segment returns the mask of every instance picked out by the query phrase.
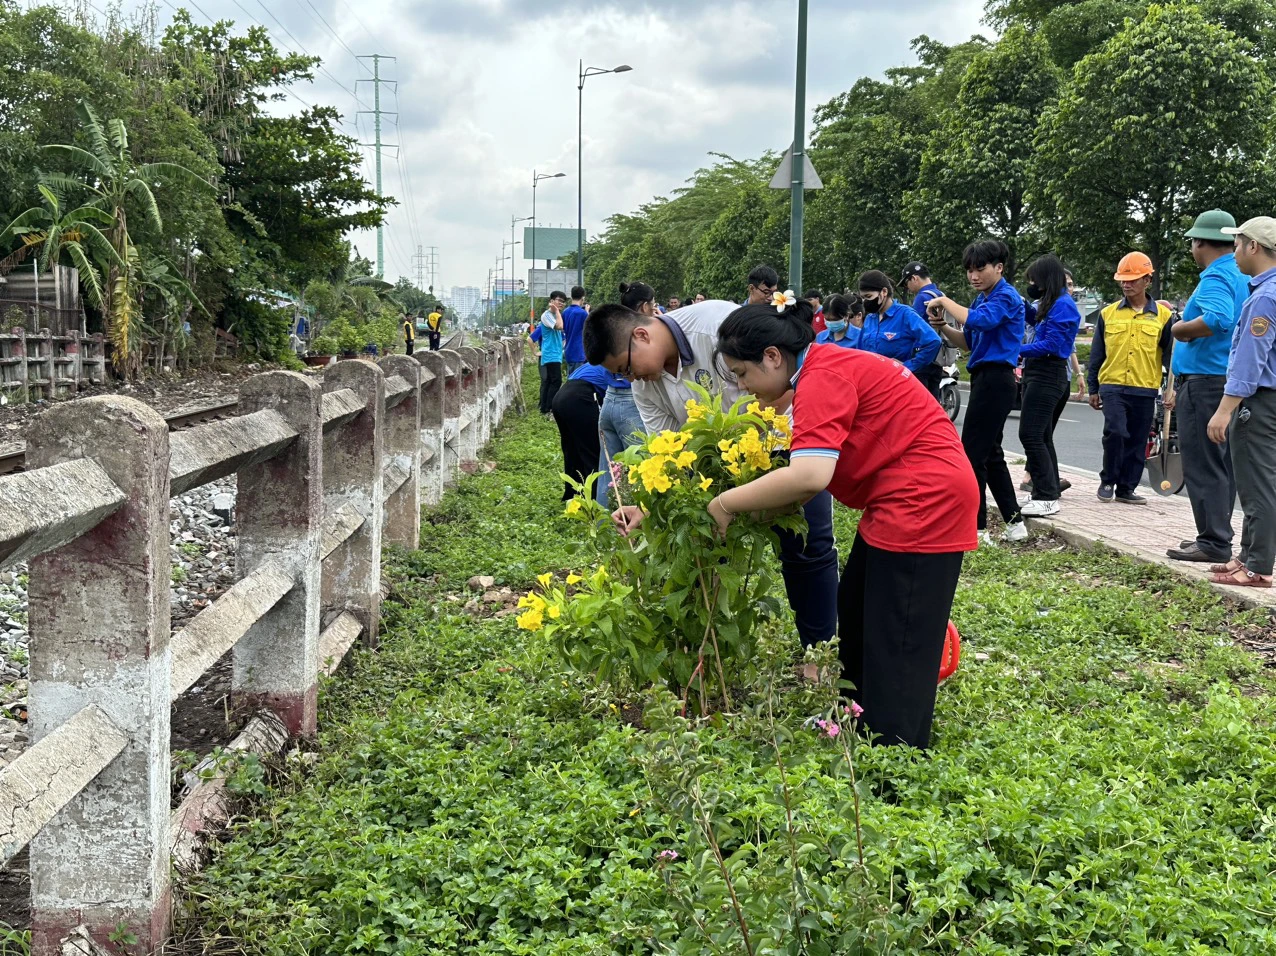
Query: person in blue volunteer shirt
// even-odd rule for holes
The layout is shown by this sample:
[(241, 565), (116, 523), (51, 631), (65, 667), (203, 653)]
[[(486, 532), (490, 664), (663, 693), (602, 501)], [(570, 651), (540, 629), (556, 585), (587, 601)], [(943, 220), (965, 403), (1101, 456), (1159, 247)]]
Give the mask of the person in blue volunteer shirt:
[(825, 329), (816, 334), (815, 344), (832, 344), (845, 348), (858, 348), (864, 317), (864, 305), (858, 295), (832, 295), (824, 308), (824, 319)]
[(1231, 559), (1234, 531), (1231, 518), (1237, 494), (1230, 452), (1226, 444), (1215, 444), (1208, 439), (1207, 426), (1224, 395), (1232, 334), (1250, 290), (1236, 262), (1232, 237), (1222, 231), (1224, 227), (1235, 227), (1235, 219), (1227, 212), (1216, 208), (1200, 214), (1187, 234), (1193, 258), (1201, 270), (1198, 283), (1179, 318), (1170, 328), (1176, 342), (1171, 358), (1175, 389), (1165, 397), (1166, 408), (1174, 410), (1185, 482), (1196, 526), (1196, 538), (1167, 549), (1167, 557), (1182, 561), (1225, 563)]
[(564, 346), (564, 371), (569, 378), (576, 369), (585, 363), (583, 340), (583, 330), (588, 313), (584, 305), (585, 289), (576, 285), (571, 291), (571, 304), (562, 310)]
[(927, 373), (943, 343), (936, 331), (909, 307), (894, 301), (894, 285), (882, 271), (871, 270), (859, 276), (858, 289), (866, 312), (857, 348), (898, 361), (910, 370), (938, 401), (938, 381), (931, 382)]
[(1224, 396), (1207, 427), (1208, 438), (1218, 445), (1229, 442), (1238, 497), (1244, 514), (1239, 555), (1225, 564), (1211, 565), (1215, 583), (1263, 588), (1273, 587), (1273, 567), (1276, 562), (1276, 218), (1254, 217), (1238, 227), (1222, 227), (1221, 232), (1235, 236), (1235, 258), (1240, 271), (1249, 277), (1250, 294), (1233, 331)]
[[(600, 365), (585, 364), (576, 369), (555, 395), (552, 401), (552, 413), (559, 432), (565, 473), (582, 484), (589, 475), (595, 472), (600, 455), (599, 420), (600, 408), (608, 391), (618, 379)], [(563, 501), (570, 500), (576, 493), (570, 484), (564, 483)]]
[(1025, 307), (1026, 320), (1034, 326), (1032, 341), (1020, 348), (1020, 356), (1024, 360), (1023, 383), (1024, 388), (1019, 434), (1032, 484), (1031, 498), (1021, 508), (1021, 515), (1042, 517), (1058, 513), (1060, 492), (1058, 461), (1053, 439), (1056, 410), (1069, 393), (1068, 368), (1081, 318), (1080, 310), (1067, 289), (1067, 273), (1057, 257), (1047, 254), (1035, 260), (1026, 271), (1028, 297), (1039, 304)]
[[(911, 307), (923, 320), (927, 320), (926, 307), (930, 302), (944, 294), (933, 281), (925, 264), (919, 261), (912, 261), (907, 264), (901, 274), (900, 287), (913, 297)], [(955, 364), (957, 359), (957, 351), (945, 342), (931, 365), (918, 376), (932, 393), (938, 397), (940, 383), (945, 376), (945, 367)]]
[(543, 415), (550, 416), (553, 399), (562, 384), (562, 365), (564, 353), (563, 322), (561, 313), (566, 302), (566, 295), (560, 290), (551, 293), (548, 307), (541, 317), (540, 323), (528, 337), (539, 350), (540, 382), (539, 410)]
[[(1002, 448), (1005, 423), (1013, 406), (1016, 388), (1014, 371), (1018, 364), (1025, 325), (1024, 300), (1003, 276), (1009, 257), (1008, 246), (998, 240), (984, 239), (969, 243), (962, 255), (968, 280), (977, 294), (969, 310), (944, 295), (932, 300), (927, 309), (929, 322), (948, 343), (969, 352), (970, 392), (961, 438), (980, 489), (980, 506), (977, 518), (982, 541), (992, 543), (986, 528), (986, 493), (990, 490), (1006, 525), (1005, 540), (1026, 541), (1028, 534)], [(952, 317), (960, 327), (950, 327), (945, 320), (945, 315)]]

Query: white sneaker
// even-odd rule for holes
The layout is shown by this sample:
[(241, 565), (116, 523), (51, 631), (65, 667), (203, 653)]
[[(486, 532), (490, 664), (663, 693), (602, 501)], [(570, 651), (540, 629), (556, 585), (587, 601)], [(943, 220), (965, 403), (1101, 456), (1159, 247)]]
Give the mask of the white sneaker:
[(999, 544), (989, 531), (985, 530), (978, 533), (979, 547), (983, 547), (994, 548)]
[(1020, 520), (1007, 526), (1002, 536), (1002, 540), (1009, 542), (1021, 542), (1026, 541), (1029, 537), (1028, 527), (1024, 521)]
[(1021, 506), (1021, 516), (1026, 517), (1043, 517), (1058, 514), (1061, 509), (1058, 500), (1031, 500)]

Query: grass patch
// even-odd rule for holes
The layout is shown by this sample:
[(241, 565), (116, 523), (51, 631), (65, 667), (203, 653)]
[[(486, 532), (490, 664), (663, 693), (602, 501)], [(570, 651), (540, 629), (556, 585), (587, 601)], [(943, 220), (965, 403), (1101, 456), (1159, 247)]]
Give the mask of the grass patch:
[[(466, 478), (427, 521), (421, 551), (391, 554), (386, 571), (394, 586), (382, 649), (357, 655), (353, 673), (323, 687), (319, 762), (279, 780), (256, 816), (240, 823), (206, 872), (187, 889), (185, 932), (190, 950), (233, 947), (250, 953), (576, 954), (581, 953), (1276, 953), (1276, 736), (1271, 674), (1230, 639), (1232, 628), (1271, 628), (1260, 612), (1237, 612), (1204, 589), (1105, 552), (1078, 553), (1047, 543), (969, 555), (954, 614), (966, 640), (963, 668), (940, 692), (932, 753), (841, 746), (803, 726), (819, 707), (810, 692), (793, 686), (759, 687), (740, 715), (692, 725), (678, 720), (660, 697), (647, 700), (647, 727), (627, 721), (635, 698), (568, 673), (537, 638), (465, 604), (464, 581), (477, 572), (522, 589), (542, 570), (569, 568), (578, 545), (572, 523), (560, 521), (557, 441), (552, 424), (533, 414), (508, 420), (495, 441), (496, 471)], [(780, 631), (763, 644), (782, 674), (797, 653), (795, 639)], [(835, 525), (845, 554), (855, 516), (839, 508)], [(857, 791), (862, 808), (863, 867), (859, 864), (854, 812)], [(847, 755), (853, 755), (859, 791), (848, 780)]]

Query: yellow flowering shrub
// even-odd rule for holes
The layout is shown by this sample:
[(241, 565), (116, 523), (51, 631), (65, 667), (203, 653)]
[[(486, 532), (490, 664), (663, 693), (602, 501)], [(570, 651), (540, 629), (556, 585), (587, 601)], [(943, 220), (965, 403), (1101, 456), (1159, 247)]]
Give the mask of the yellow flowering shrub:
[(743, 678), (751, 659), (759, 615), (773, 613), (773, 563), (765, 560), (777, 526), (805, 530), (800, 511), (764, 520), (741, 514), (722, 539), (706, 509), (715, 495), (787, 464), (779, 452), (787, 449), (790, 432), (787, 416), (745, 398), (726, 408), (721, 399), (698, 389), (700, 397), (687, 403), (687, 422), (679, 431), (659, 431), (621, 454), (613, 471), (619, 504), (641, 506), (647, 516), (628, 541), (613, 530), (607, 512), (593, 500), (593, 480), (573, 485), (580, 494), (566, 505), (564, 517), (582, 524), (597, 561), (592, 569), (569, 573), (561, 584), (548, 574), (537, 577), (537, 589), (520, 600), (519, 627), (546, 633), (569, 663), (606, 681), (622, 677), (640, 686), (662, 679), (704, 709), (710, 700), (726, 699), (726, 687)]

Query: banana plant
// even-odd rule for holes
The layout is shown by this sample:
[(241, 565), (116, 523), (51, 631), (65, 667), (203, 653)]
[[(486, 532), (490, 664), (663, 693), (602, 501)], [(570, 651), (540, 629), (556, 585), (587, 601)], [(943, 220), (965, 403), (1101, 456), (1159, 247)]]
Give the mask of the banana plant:
[(26, 247), (38, 250), (38, 271), (44, 273), (59, 263), (64, 253), (77, 268), (86, 296), (95, 308), (105, 312), (105, 291), (102, 269), (124, 265), (116, 249), (102, 229), (114, 225), (111, 215), (96, 206), (86, 205), (64, 211), (60, 197), (46, 185), (40, 184), (38, 188), (44, 203), (26, 210), (13, 220), (0, 236), (0, 241), (14, 236)]

